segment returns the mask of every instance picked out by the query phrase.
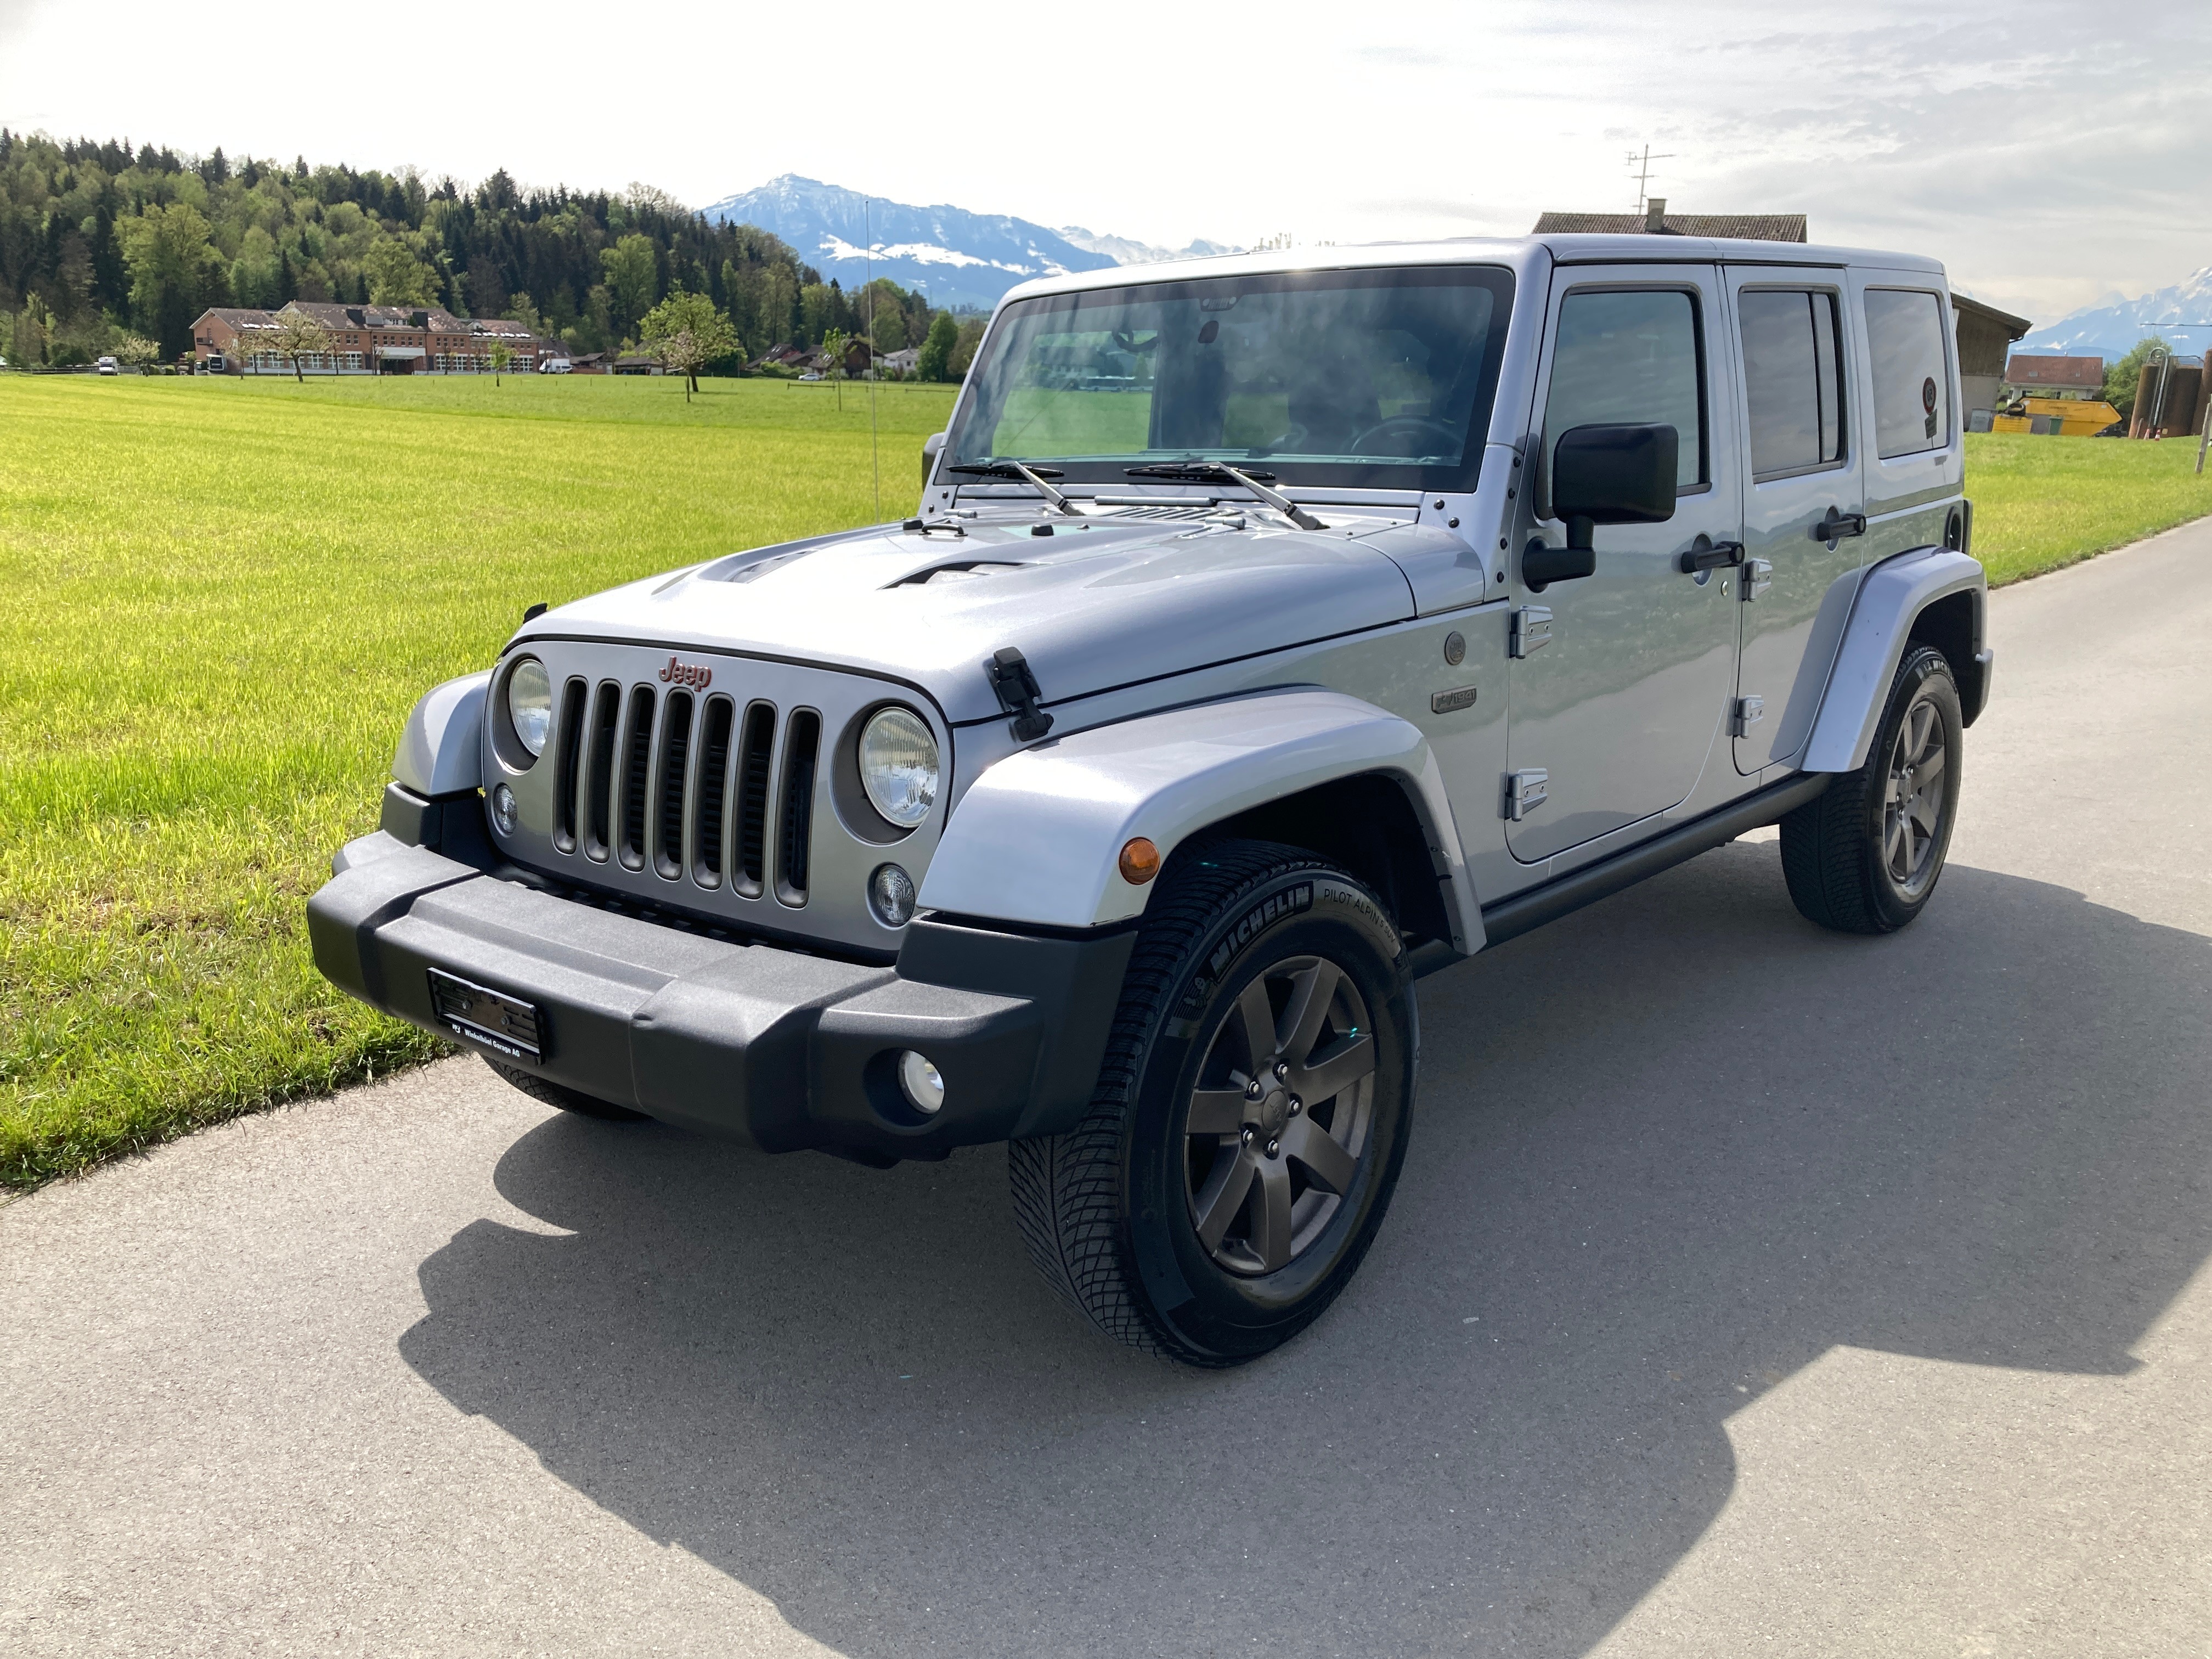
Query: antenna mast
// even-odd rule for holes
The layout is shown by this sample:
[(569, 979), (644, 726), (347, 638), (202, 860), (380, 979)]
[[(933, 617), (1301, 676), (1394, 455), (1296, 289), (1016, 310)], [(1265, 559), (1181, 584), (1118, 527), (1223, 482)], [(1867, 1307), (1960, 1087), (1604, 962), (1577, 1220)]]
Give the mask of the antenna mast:
[(1648, 183), (1652, 174), (1651, 161), (1674, 158), (1673, 152), (1653, 155), (1647, 142), (1639, 152), (1629, 152), (1626, 160), (1638, 186), (1635, 211), (1641, 214), (1645, 209)]

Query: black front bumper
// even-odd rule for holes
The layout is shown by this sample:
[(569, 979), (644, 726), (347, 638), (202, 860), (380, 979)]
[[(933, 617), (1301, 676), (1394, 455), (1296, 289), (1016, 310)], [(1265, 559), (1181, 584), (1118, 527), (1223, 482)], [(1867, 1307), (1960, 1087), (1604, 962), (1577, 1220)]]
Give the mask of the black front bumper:
[[(1046, 938), (920, 919), (910, 924), (896, 966), (867, 966), (694, 933), (572, 902), (380, 832), (348, 845), (307, 910), (316, 964), (338, 987), (391, 1014), (585, 1093), (673, 1123), (738, 1137), (771, 1152), (816, 1148), (872, 1159), (942, 1157), (951, 1146), (1051, 1133), (1071, 1127), (1089, 1103), (1134, 935), (1126, 931), (1085, 938)], [(542, 1055), (533, 1060), (442, 1018), (432, 998), (433, 969), (534, 1006)], [(945, 1080), (945, 1105), (932, 1117), (915, 1110), (896, 1080), (897, 1057), (906, 1048), (926, 1054)]]

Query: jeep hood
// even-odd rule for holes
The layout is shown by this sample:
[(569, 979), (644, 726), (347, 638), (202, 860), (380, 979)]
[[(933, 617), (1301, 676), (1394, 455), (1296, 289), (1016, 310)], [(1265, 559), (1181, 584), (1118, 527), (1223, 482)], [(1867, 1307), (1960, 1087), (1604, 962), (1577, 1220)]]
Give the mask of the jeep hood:
[(625, 640), (685, 649), (732, 650), (886, 675), (920, 685), (955, 723), (993, 718), (1002, 713), (981, 666), (1000, 647), (1018, 647), (1038, 679), (1047, 705), (1119, 686), (1411, 618), (1415, 608), (1408, 581), (1384, 550), (1393, 538), (1442, 533), (1375, 519), (1347, 520), (1324, 531), (1123, 520), (1052, 520), (1053, 535), (1033, 534), (1034, 519), (965, 521), (964, 532), (876, 528), (764, 548), (578, 600), (532, 620), (517, 635)]

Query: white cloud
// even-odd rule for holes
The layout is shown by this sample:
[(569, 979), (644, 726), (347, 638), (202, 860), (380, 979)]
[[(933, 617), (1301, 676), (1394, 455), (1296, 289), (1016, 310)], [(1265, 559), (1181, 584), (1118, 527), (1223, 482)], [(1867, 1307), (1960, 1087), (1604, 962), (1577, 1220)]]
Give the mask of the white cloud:
[[(1068, 41), (1041, 38), (1009, 9), (968, 14), (956, 45), (889, 65), (867, 96), (826, 93), (752, 10), (672, 0), (652, 23), (703, 69), (689, 88), (622, 64), (604, 8), (547, 0), (531, 14), (549, 68), (495, 87), (455, 80), (427, 31), (419, 50), (363, 56), (358, 12), (307, 10), (288, 15), (288, 53), (315, 73), (232, 77), (214, 97), (206, 74), (177, 74), (175, 52), (130, 54), (82, 76), (50, 71), (79, 52), (82, 21), (61, 0), (0, 0), (0, 107), (11, 125), (252, 153), (478, 177), (501, 165), (518, 177), (616, 189), (635, 177), (706, 202), (790, 171), (909, 202), (945, 202), (1175, 246), (1199, 236), (1242, 242), (1289, 228), (1304, 242), (1525, 231), (1544, 208), (1627, 210), (1635, 198), (1623, 155), (1644, 143), (1666, 153), (1652, 186), (1681, 210), (1808, 211), (1815, 237), (1933, 252), (1978, 295), (2044, 319), (2114, 288), (2131, 293), (2172, 283), (2205, 262), (2201, 161), (2212, 149), (2212, 9), (1972, 0), (1934, 11), (1906, 0), (1866, 0), (1832, 13), (1706, 0), (1656, 6), (1625, 0), (1325, 7), (1295, 0), (1269, 9), (1265, 28), (1192, 31), (1187, 7), (1128, 0)], [(191, 44), (173, 6), (109, 0), (102, 24), (116, 38)], [(864, 0), (839, 15), (858, 39), (907, 39), (909, 10)], [(404, 21), (379, 27), (385, 40), (408, 40)]]

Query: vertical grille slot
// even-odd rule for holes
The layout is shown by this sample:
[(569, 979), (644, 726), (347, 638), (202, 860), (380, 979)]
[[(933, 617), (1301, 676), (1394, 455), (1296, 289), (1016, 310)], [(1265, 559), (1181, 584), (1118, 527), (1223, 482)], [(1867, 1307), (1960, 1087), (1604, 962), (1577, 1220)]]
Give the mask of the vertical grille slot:
[(821, 719), (813, 710), (798, 710), (793, 714), (786, 738), (776, 845), (776, 896), (784, 905), (803, 906), (807, 897), (812, 805)]
[(734, 848), (732, 861), (732, 888), (739, 896), (756, 898), (763, 892), (765, 882), (767, 826), (769, 807), (771, 763), (776, 720), (774, 706), (757, 702), (746, 709), (742, 736), (742, 746), (732, 772), (735, 804), (732, 809)]
[(708, 701), (702, 726), (696, 793), (696, 819), (694, 828), (694, 880), (703, 888), (719, 887), (725, 868), (723, 837), (727, 815), (729, 750), (734, 722), (734, 705), (729, 698), (716, 696)]
[(585, 854), (595, 861), (606, 862), (611, 852), (611, 811), (616, 742), (621, 698), (619, 687), (608, 681), (599, 687), (592, 713), (589, 757), (581, 784), (586, 834)]
[(683, 872), (684, 801), (689, 766), (694, 703), (690, 693), (677, 691), (670, 693), (663, 716), (654, 837), (656, 845), (655, 873), (665, 879), (678, 879)]
[(651, 689), (641, 685), (632, 689), (624, 738), (617, 851), (621, 865), (632, 871), (642, 870), (645, 863), (652, 731), (656, 696)]
[(556, 751), (554, 781), (555, 827), (552, 840), (557, 852), (574, 854), (578, 846), (577, 791), (580, 786), (579, 766), (581, 757), (581, 740), (588, 698), (587, 687), (583, 680), (574, 678), (566, 683), (563, 691)]

